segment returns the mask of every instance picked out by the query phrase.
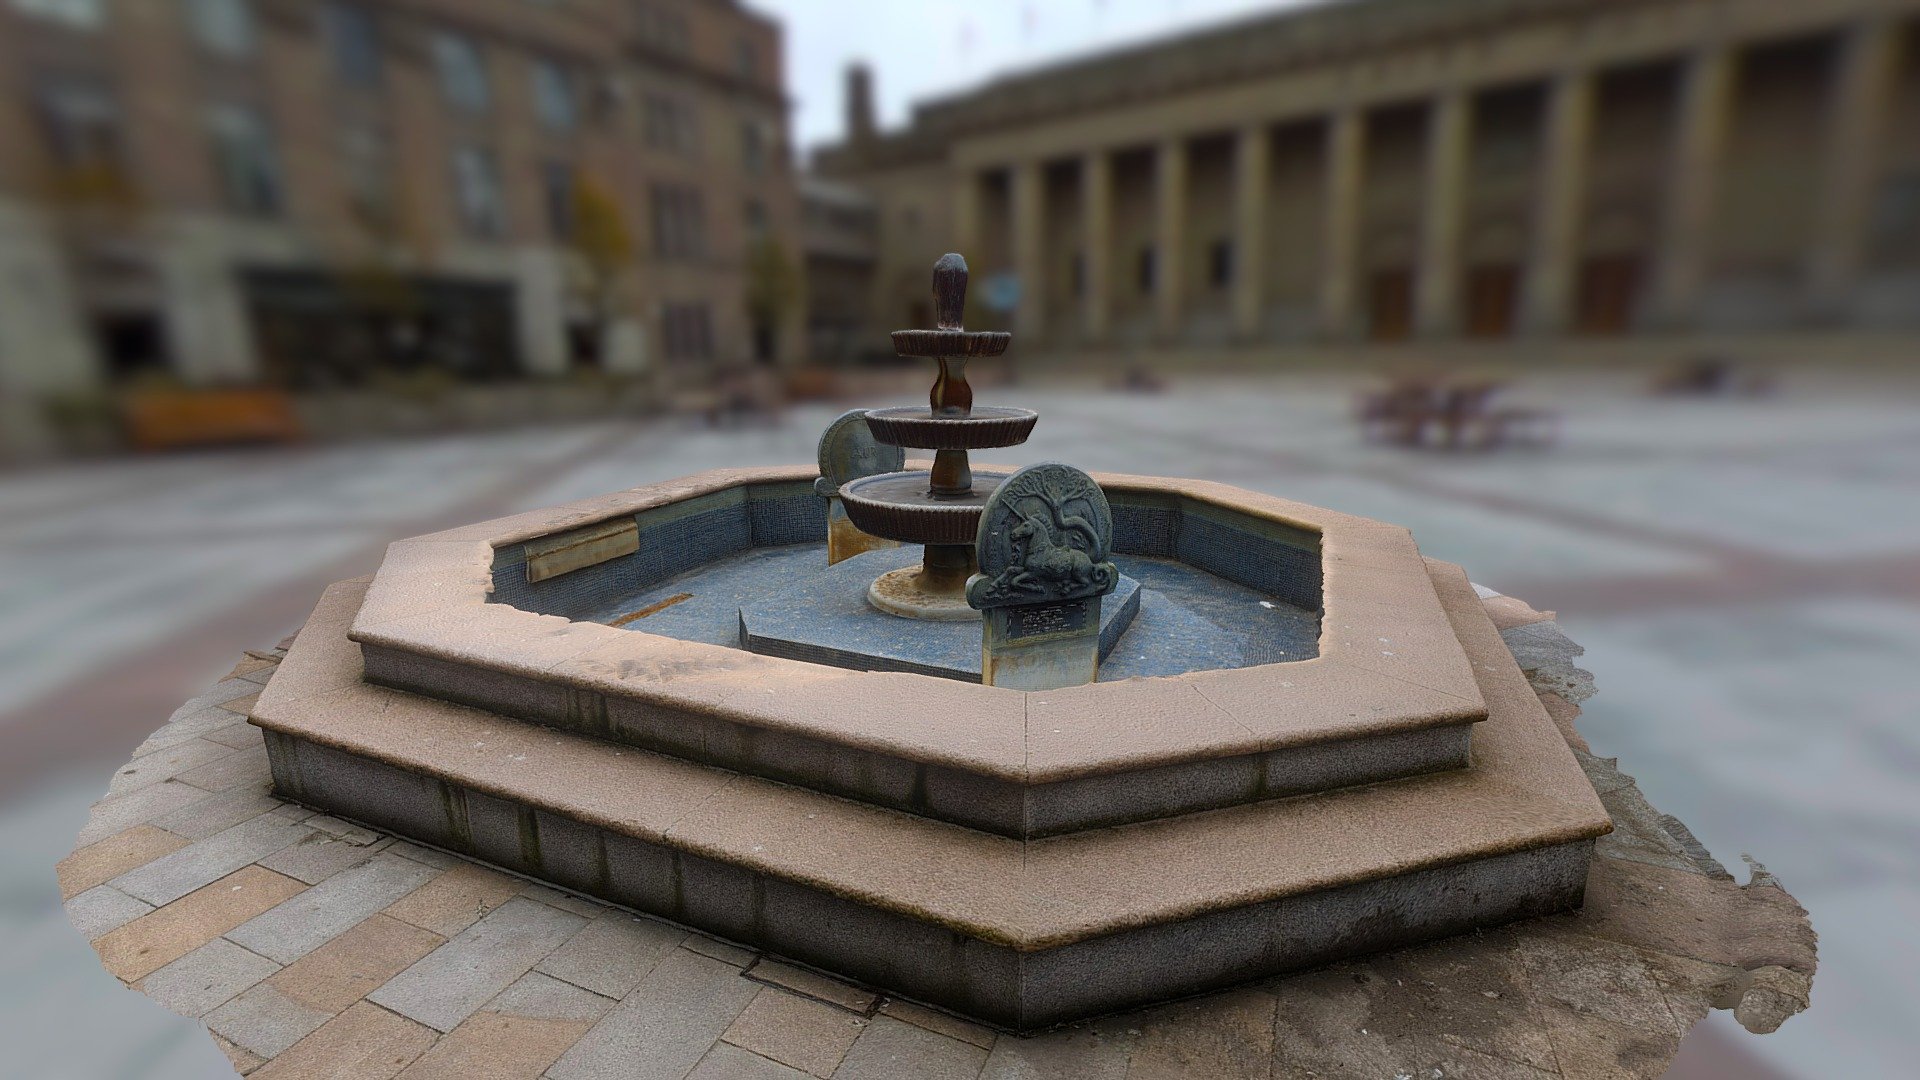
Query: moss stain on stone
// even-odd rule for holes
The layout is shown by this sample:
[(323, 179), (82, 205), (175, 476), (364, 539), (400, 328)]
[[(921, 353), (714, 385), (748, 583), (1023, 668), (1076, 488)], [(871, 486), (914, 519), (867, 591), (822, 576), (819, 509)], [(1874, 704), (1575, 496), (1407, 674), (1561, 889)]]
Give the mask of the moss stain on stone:
[(537, 815), (531, 807), (521, 806), (517, 808), (517, 818), (519, 849), (522, 865), (531, 869), (543, 869), (541, 846)]
[(443, 814), (448, 826), (447, 833), (462, 850), (471, 850), (471, 827), (464, 789), (440, 781), (437, 785)]

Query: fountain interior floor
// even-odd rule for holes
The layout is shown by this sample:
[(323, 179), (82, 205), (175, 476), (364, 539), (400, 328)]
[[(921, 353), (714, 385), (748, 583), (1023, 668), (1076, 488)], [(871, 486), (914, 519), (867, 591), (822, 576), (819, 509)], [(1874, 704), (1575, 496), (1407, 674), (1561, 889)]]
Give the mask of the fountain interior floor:
[[(1307, 659), (1317, 655), (1318, 615), (1172, 559), (1114, 555), (1121, 573), (1139, 582), (1139, 611), (1100, 667), (1099, 681), (1180, 674), (1188, 671), (1245, 667)], [(815, 572), (825, 563), (824, 545), (809, 543), (751, 549), (707, 564), (632, 595), (610, 599), (585, 618), (677, 639), (739, 647), (741, 609), (764, 600), (770, 590)], [(873, 612), (872, 617), (897, 623), (902, 634), (963, 636), (974, 651), (979, 647), (979, 623), (919, 623)], [(885, 549), (848, 560), (847, 567), (870, 559), (876, 574), (897, 563), (903, 549)]]

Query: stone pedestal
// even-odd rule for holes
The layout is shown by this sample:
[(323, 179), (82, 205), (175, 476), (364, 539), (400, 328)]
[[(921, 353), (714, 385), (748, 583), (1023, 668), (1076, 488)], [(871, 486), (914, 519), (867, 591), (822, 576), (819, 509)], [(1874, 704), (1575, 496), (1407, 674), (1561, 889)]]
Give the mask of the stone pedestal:
[(981, 679), (985, 685), (1021, 690), (1051, 690), (1094, 682), (1100, 657), (1102, 597), (1114, 591), (1121, 577), (1109, 557), (1113, 535), (1112, 514), (1100, 487), (1084, 472), (1062, 464), (1043, 464), (1022, 469), (1004, 480), (989, 499), (981, 520), (977, 552), (981, 573), (968, 582), (967, 603), (983, 612)]

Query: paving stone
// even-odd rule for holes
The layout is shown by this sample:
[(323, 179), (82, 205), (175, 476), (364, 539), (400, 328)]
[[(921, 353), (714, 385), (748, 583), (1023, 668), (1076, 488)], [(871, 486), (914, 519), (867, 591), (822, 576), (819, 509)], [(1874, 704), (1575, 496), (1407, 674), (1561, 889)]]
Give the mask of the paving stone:
[(770, 987), (761, 990), (723, 1035), (724, 1041), (818, 1077), (830, 1077), (867, 1024), (866, 1019), (822, 1002)]
[(148, 976), (141, 982), (141, 991), (166, 1008), (180, 1015), (195, 1018), (205, 1015), (280, 970), (280, 965), (221, 938), (217, 938)]
[[(1116, 1019), (1132, 1037), (1127, 1058), (1126, 1080), (1181, 1080), (1192, 1076), (1232, 1080), (1268, 1077), (1272, 1071), (1276, 998), (1262, 990), (1238, 990), (1162, 1007)], [(998, 1045), (984, 1075), (995, 1075), (993, 1062), (1000, 1058)]]
[[(447, 937), (455, 936), (488, 913), (519, 894), (520, 881), (486, 868), (467, 863), (458, 863), (391, 905), (386, 912), (393, 917)], [(390, 849), (395, 854), (404, 854), (397, 849), (407, 845), (403, 842)]]
[(608, 910), (540, 964), (536, 970), (617, 1000), (633, 989), (661, 959), (689, 937), (686, 930), (617, 910)]
[(397, 840), (393, 846), (394, 852), (415, 861), (441, 869), (450, 869), (465, 865), (472, 865), (465, 860), (445, 852), (403, 840)]
[(1678, 1051), (1679, 1037), (1670, 1032), (1622, 1025), (1550, 1002), (1540, 1008), (1540, 1020), (1560, 1062), (1560, 1075), (1567, 1080), (1652, 1080), (1664, 1076)]
[(640, 984), (553, 1066), (548, 1075), (555, 1080), (607, 1080), (631, 1077), (679, 1077), (692, 1070), (760, 988), (741, 977), (734, 966), (684, 949), (675, 949)]
[(324, 944), (417, 888), (436, 873), (433, 869), (397, 856), (378, 854), (364, 864), (335, 875), (227, 933), (228, 939), (285, 965)]
[(317, 811), (292, 802), (281, 802), (283, 803), (272, 812), (276, 815), (291, 822), (302, 822), (317, 815)]
[(111, 794), (126, 794), (172, 778), (181, 773), (237, 753), (232, 747), (199, 738), (195, 738), (130, 761), (115, 774), (109, 788)]
[(607, 905), (600, 903), (537, 883), (526, 883), (521, 887), (520, 894), (537, 901), (591, 919), (596, 918), (608, 910)]
[(153, 906), (128, 896), (107, 885), (99, 885), (67, 901), (65, 908), (68, 920), (75, 930), (90, 941), (132, 922), (155, 910)]
[(270, 812), (281, 803), (270, 794), (266, 781), (247, 788), (240, 788), (213, 795), (156, 819), (154, 825), (192, 840), (200, 840)]
[[(996, 1041), (979, 1075), (994, 1080), (1125, 1080), (1129, 1075), (1129, 1051), (1126, 1039), (1116, 1040), (1104, 1031), (1084, 1026), (1045, 1032), (1026, 1038), (1009, 1038)], [(1194, 1071), (1174, 1074), (1185, 1077), (1204, 1076), (1211, 1080), (1223, 1080), (1229, 1074)], [(1264, 1055), (1259, 1059), (1263, 1069), (1270, 1066), (1270, 1058)]]
[(400, 1074), (401, 1080), (537, 1080), (590, 1026), (590, 1022), (558, 1019), (539, 1019), (482, 1011), (461, 1023)]
[(114, 879), (113, 884), (124, 892), (159, 906), (166, 904), (311, 835), (306, 826), (293, 824), (266, 813), (197, 842)]
[(990, 1029), (943, 1012), (904, 1001), (889, 999), (882, 1003), (879, 1010), (881, 1014), (928, 1029), (937, 1033), (988, 1049), (992, 1048), (998, 1036)]
[(93, 946), (108, 970), (125, 981), (135, 982), (306, 888), (302, 883), (257, 866), (248, 866), (197, 890), (96, 939)]
[(70, 899), (127, 872), (187, 845), (188, 840), (154, 825), (139, 825), (71, 853), (55, 867), (63, 899)]
[(443, 1032), (450, 1030), (532, 968), (586, 924), (584, 918), (522, 898), (515, 897), (369, 995), (371, 1001)]
[(259, 693), (256, 689), (254, 693), (222, 702), (219, 707), (242, 716), (247, 715), (257, 702)]
[(874, 1017), (833, 1075), (836, 1080), (895, 1080), (911, 1076), (916, 1080), (975, 1080), (988, 1059), (988, 1051), (980, 1047), (884, 1016)]
[(791, 965), (769, 960), (763, 957), (744, 972), (749, 978), (779, 986), (800, 994), (822, 1000), (859, 1013), (865, 1013), (871, 1009), (877, 997), (875, 993), (823, 975)]
[(752, 964), (759, 954), (747, 949), (694, 932), (690, 934), (681, 944), (683, 948), (743, 969)]
[(713, 1046), (688, 1075), (685, 1080), (803, 1080), (808, 1074), (740, 1048), (723, 1042)]
[(1520, 939), (1518, 950), (1529, 981), (1543, 1004), (1557, 1003), (1579, 1014), (1595, 1016), (1629, 1028), (1676, 1038), (1683, 1033), (1674, 1020), (1660, 987), (1639, 951), (1621, 944), (1582, 937), (1551, 938), (1535, 935)]
[(325, 814), (317, 814), (305, 820), (305, 824), (330, 836), (352, 842), (369, 844), (379, 838), (378, 833), (365, 827)]
[(271, 783), (271, 768), (263, 741), (260, 745), (238, 750), (228, 748), (228, 755), (204, 765), (181, 772), (176, 776), (181, 781), (211, 792), (223, 792), (245, 785), (265, 785)]
[(206, 739), (243, 750), (264, 745), (262, 730), (249, 723), (242, 721), (212, 730), (204, 734)]
[(249, 652), (245, 654), (228, 675), (227, 680), (243, 678), (250, 674), (264, 670), (270, 670), (277, 666), (277, 660), (256, 656)]
[(210, 1029), (238, 1045), (267, 1059), (274, 1059), (335, 1018), (334, 1013), (305, 1006), (287, 997), (269, 982), (264, 982), (245, 991), (203, 1018)]
[(265, 1064), (266, 1059), (233, 1043), (222, 1036), (209, 1032), (210, 1036), (218, 1048), (226, 1055), (236, 1072), (244, 1077)]
[(372, 1005), (361, 1002), (311, 1034), (251, 1075), (258, 1080), (389, 1080), (400, 1073), (438, 1040), (435, 1031)]
[[(189, 715), (184, 715), (153, 732), (134, 751), (133, 758), (137, 760), (162, 750), (178, 746), (198, 738), (211, 738), (214, 733), (234, 724), (237, 718), (230, 712), (215, 706), (207, 706)], [(225, 739), (213, 739), (212, 741), (226, 743)]]
[(334, 839), (317, 832), (302, 841), (260, 860), (259, 864), (310, 884), (317, 884), (341, 872), (365, 863), (390, 846), (390, 840), (381, 840), (365, 846)]
[(172, 782), (164, 782), (120, 796), (110, 797), (94, 804), (89, 813), (89, 820), (76, 839), (76, 846), (89, 846), (138, 825), (151, 823), (155, 819), (183, 806), (189, 805), (206, 797), (206, 793), (188, 785)]
[(267, 981), (279, 992), (298, 1004), (332, 1016), (344, 1010), (444, 943), (443, 937), (382, 915), (375, 915), (304, 956)]
[(485, 1010), (529, 1019), (583, 1021), (587, 1024), (595, 1023), (617, 1003), (613, 1000), (536, 971), (523, 976), (485, 1006)]

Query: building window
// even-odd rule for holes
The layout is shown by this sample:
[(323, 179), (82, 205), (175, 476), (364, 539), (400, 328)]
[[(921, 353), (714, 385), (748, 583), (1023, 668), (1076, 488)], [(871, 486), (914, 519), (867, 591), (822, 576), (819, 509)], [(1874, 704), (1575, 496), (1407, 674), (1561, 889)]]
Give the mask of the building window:
[(436, 34), (432, 42), (432, 53), (445, 101), (454, 107), (469, 112), (482, 112), (489, 107), (491, 94), (484, 58), (478, 46), (470, 38), (444, 31)]
[(578, 109), (574, 84), (567, 71), (558, 62), (538, 58), (532, 66), (532, 85), (536, 113), (543, 126), (556, 131), (570, 131), (576, 126)]
[(72, 27), (82, 29), (96, 29), (104, 22), (106, 11), (106, 0), (11, 0), (11, 6), (21, 14), (63, 24)]
[(1084, 252), (1076, 251), (1071, 257), (1069, 264), (1069, 275), (1070, 295), (1077, 298), (1085, 295), (1086, 289), (1086, 260)]
[(648, 146), (681, 155), (692, 155), (697, 151), (698, 135), (697, 115), (687, 102), (667, 94), (651, 93), (646, 96), (643, 106), (644, 137)]
[(279, 213), (282, 201), (281, 178), (271, 132), (259, 112), (247, 106), (224, 104), (211, 107), (208, 116), (216, 167), (227, 206), (238, 213), (267, 216)]
[(682, 363), (710, 360), (714, 351), (712, 323), (708, 306), (703, 303), (669, 303), (664, 306), (662, 322), (663, 348), (669, 362)]
[(195, 42), (209, 51), (231, 57), (245, 57), (253, 51), (254, 31), (250, 0), (187, 0), (187, 17)]
[(1157, 267), (1154, 247), (1147, 245), (1140, 249), (1137, 260), (1137, 282), (1139, 291), (1143, 294), (1150, 294), (1154, 291)]
[(342, 170), (347, 201), (356, 218), (370, 228), (383, 229), (392, 224), (392, 161), (384, 132), (370, 126), (353, 126), (343, 130), (341, 138)]
[(735, 44), (734, 61), (736, 74), (747, 80), (757, 79), (759, 72), (758, 54), (753, 42), (746, 37), (736, 38)]
[(1895, 266), (1920, 265), (1920, 173), (1889, 176), (1881, 186), (1873, 207), (1873, 244), (1885, 263)]
[(747, 235), (751, 242), (757, 243), (766, 239), (770, 233), (768, 212), (764, 202), (758, 199), (748, 199), (744, 205), (744, 217)]
[(767, 140), (765, 130), (758, 121), (750, 119), (742, 122), (741, 129), (742, 167), (749, 176), (764, 176), (767, 170), (768, 154)]
[(1232, 262), (1233, 248), (1230, 240), (1223, 238), (1215, 240), (1208, 248), (1209, 285), (1217, 290), (1225, 288), (1231, 283), (1233, 269)]
[(500, 237), (505, 231), (505, 209), (497, 161), (491, 152), (480, 148), (467, 147), (456, 150), (453, 161), (456, 201), (463, 226), (474, 235), (484, 237)]
[(550, 232), (554, 239), (564, 242), (574, 239), (576, 226), (577, 184), (573, 166), (564, 162), (547, 162), (542, 167), (543, 198)]
[(663, 259), (697, 259), (705, 255), (704, 205), (701, 192), (694, 188), (672, 185), (655, 185), (651, 192), (651, 204), (655, 254)]
[(679, 54), (690, 50), (689, 25), (683, 13), (655, 3), (636, 4), (635, 14), (636, 28), (642, 43), (667, 52)]
[(330, 3), (322, 11), (322, 26), (335, 76), (343, 82), (364, 86), (379, 83), (383, 71), (378, 27), (371, 12), (358, 4)]
[(106, 89), (90, 81), (62, 80), (43, 86), (38, 96), (51, 156), (62, 173), (101, 175), (120, 172), (123, 164), (118, 104)]

